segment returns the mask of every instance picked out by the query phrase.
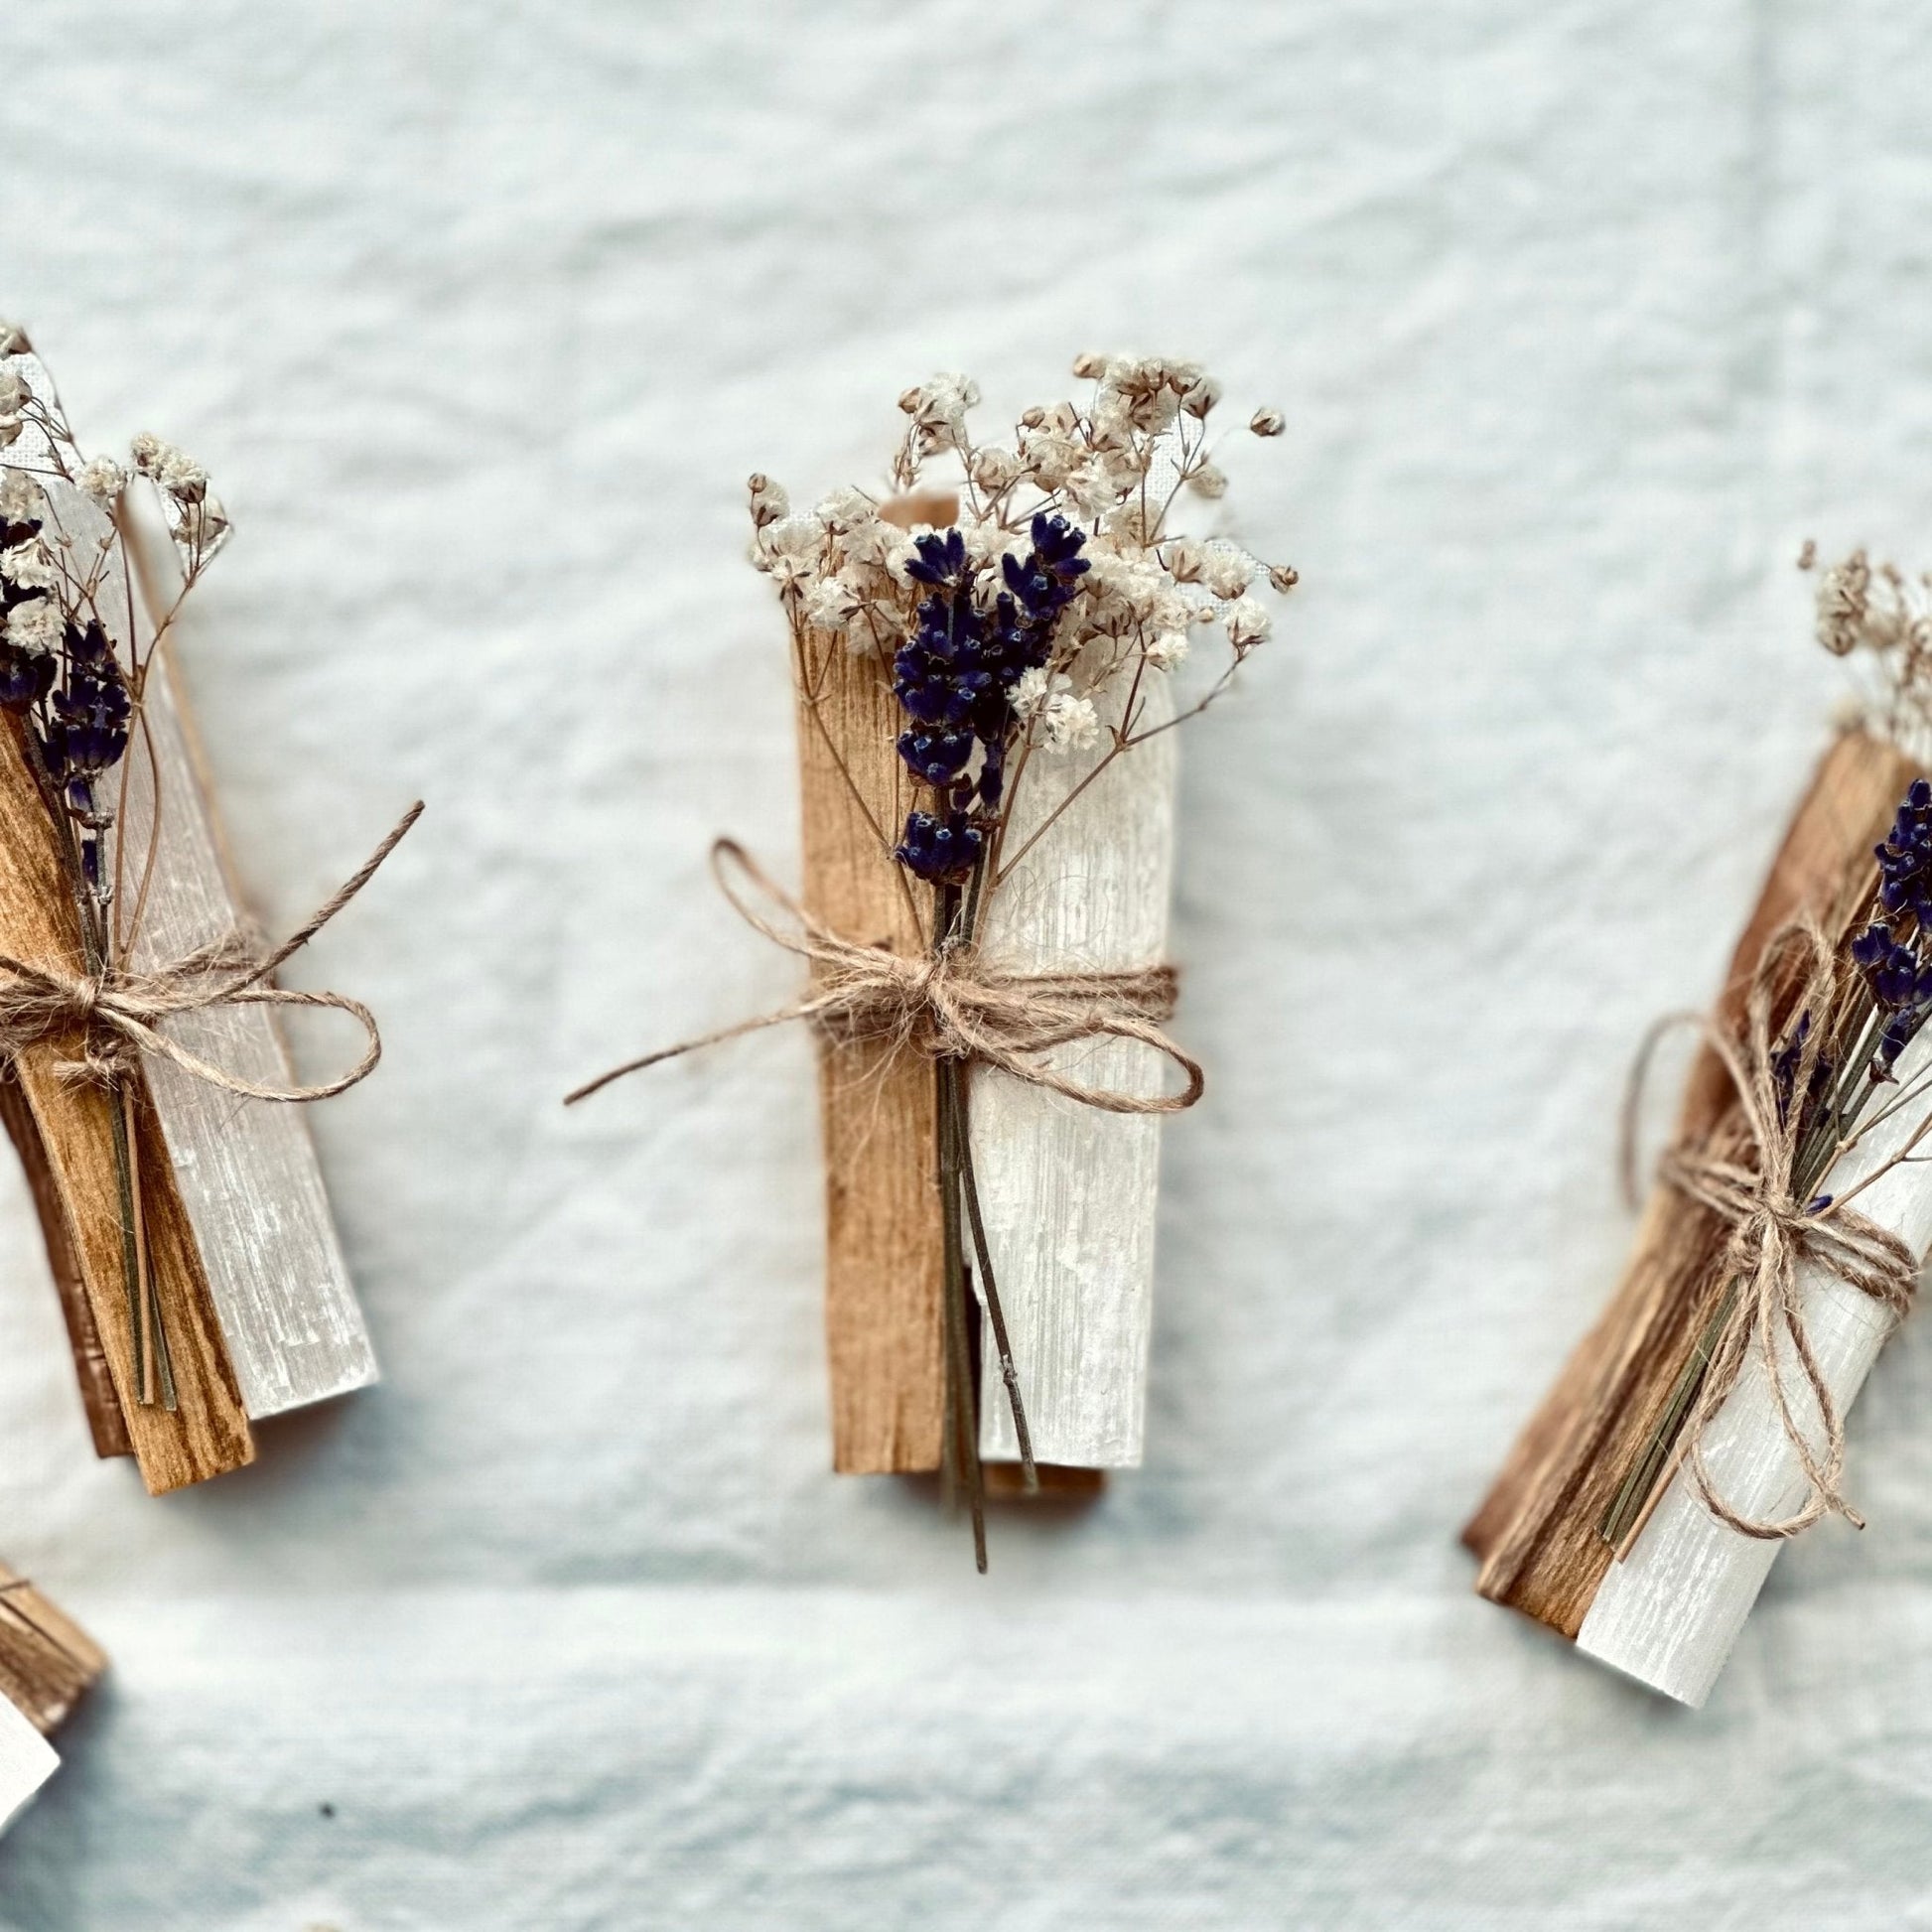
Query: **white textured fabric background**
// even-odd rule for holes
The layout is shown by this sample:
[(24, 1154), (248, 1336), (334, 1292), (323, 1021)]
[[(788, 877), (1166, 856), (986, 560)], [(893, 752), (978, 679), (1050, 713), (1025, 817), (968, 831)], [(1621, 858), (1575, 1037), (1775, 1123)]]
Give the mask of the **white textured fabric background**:
[[(1863, 1538), (1832, 1525), (1787, 1556), (1711, 1709), (1695, 1719), (1604, 1678), (1474, 1596), (1456, 1528), (1621, 1260), (1612, 1119), (1628, 1050), (1649, 1015), (1708, 995), (1817, 749), (1833, 687), (1792, 562), (1803, 535), (1932, 556), (1926, 20), (1881, 4), (1075, 5), (205, 4), (72, 0), (8, 14), (0, 307), (31, 323), (83, 432), (103, 447), (152, 426), (208, 463), (241, 527), (187, 635), (188, 666), (246, 877), (272, 923), (299, 919), (419, 790), (431, 815), (304, 969), (376, 1005), (390, 1048), (379, 1078), (313, 1117), (389, 1380), (379, 1392), (264, 1432), (257, 1469), (159, 1505), (90, 1454), (24, 1187), (0, 1173), (0, 1549), (85, 1618), (117, 1658), (47, 1795), (0, 1847), (0, 1923), (17, 1932), (434, 1929), (1932, 1926), (1932, 1340), (1911, 1333), (1883, 1361), (1854, 1427)], [(743, 558), (743, 477), (764, 467), (802, 494), (879, 472), (904, 382), (964, 367), (1007, 409), (1063, 392), (1066, 359), (1089, 345), (1191, 352), (1291, 421), (1282, 444), (1233, 446), (1235, 527), (1306, 580), (1241, 698), (1193, 732), (1182, 782), (1176, 944), (1210, 1098), (1168, 1133), (1150, 1465), (1081, 1516), (1000, 1516), (988, 1581), (920, 1492), (826, 1475), (815, 1122), (807, 1041), (775, 1035), (668, 1068), (566, 1117), (556, 1096), (610, 1058), (782, 998), (789, 968), (718, 905), (703, 853), (727, 826), (787, 867), (797, 851), (789, 715), (776, 620)]]

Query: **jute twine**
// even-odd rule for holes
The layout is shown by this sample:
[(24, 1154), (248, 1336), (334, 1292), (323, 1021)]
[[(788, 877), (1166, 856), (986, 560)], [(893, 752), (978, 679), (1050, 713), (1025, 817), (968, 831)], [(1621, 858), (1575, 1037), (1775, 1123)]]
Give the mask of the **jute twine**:
[[(135, 973), (118, 967), (88, 975), (0, 953), (0, 1054), (12, 1056), (46, 1039), (78, 1035), (84, 1043), (82, 1057), (61, 1063), (57, 1071), (69, 1082), (112, 1082), (137, 1068), (143, 1051), (164, 1057), (206, 1084), (239, 1096), (286, 1103), (309, 1102), (339, 1094), (368, 1076), (381, 1056), (381, 1041), (374, 1016), (364, 1004), (341, 993), (291, 990), (268, 983), (276, 970), (348, 904), (376, 872), (424, 810), (421, 801), (413, 805), (367, 860), (295, 934), (264, 956), (237, 931), (160, 968)], [(273, 1085), (251, 1080), (194, 1054), (160, 1029), (174, 1015), (249, 1005), (329, 1009), (350, 1015), (364, 1031), (365, 1048), (352, 1069), (337, 1078), (312, 1085)]]
[[(1846, 1431), (1805, 1322), (1798, 1263), (1809, 1261), (1873, 1301), (1895, 1325), (1910, 1310), (1916, 1286), (1917, 1259), (1897, 1236), (1842, 1201), (1800, 1202), (1793, 1192), (1806, 1096), (1845, 982), (1835, 951), (1813, 920), (1787, 924), (1767, 941), (1749, 985), (1741, 1039), (1710, 1014), (1673, 1014), (1654, 1027), (1632, 1072), (1633, 1100), (1655, 1042), (1671, 1028), (1689, 1025), (1700, 1032), (1733, 1085), (1754, 1158), (1744, 1165), (1681, 1145), (1664, 1153), (1658, 1178), (1711, 1210), (1731, 1227), (1723, 1269), (1737, 1288), (1733, 1311), (1720, 1334), (1685, 1429), (1688, 1465), (1704, 1503), (1718, 1519), (1742, 1535), (1766, 1540), (1794, 1537), (1831, 1512), (1863, 1526), (1843, 1493)], [(1731, 1507), (1718, 1491), (1705, 1460), (1705, 1439), (1754, 1353), (1760, 1361), (1781, 1423), (1807, 1482), (1805, 1502), (1788, 1517), (1753, 1517)], [(1799, 981), (1789, 1012), (1814, 1016), (1781, 1107), (1772, 1021), (1780, 993), (1791, 984), (1788, 954), (1798, 955)], [(1799, 1378), (1817, 1416), (1817, 1436), (1793, 1406)], [(1626, 1173), (1629, 1168), (1631, 1109), (1626, 1111)]]
[[(924, 956), (909, 957), (836, 933), (778, 886), (736, 841), (721, 839), (712, 847), (711, 864), (720, 890), (745, 921), (772, 942), (808, 961), (813, 970), (809, 993), (781, 1009), (634, 1059), (608, 1071), (567, 1096), (568, 1105), (634, 1071), (765, 1028), (803, 1021), (833, 1040), (882, 1042), (889, 1048), (995, 1067), (1021, 1081), (1110, 1113), (1160, 1116), (1181, 1111), (1198, 1101), (1205, 1083), (1200, 1064), (1160, 1029), (1175, 1009), (1179, 976), (1167, 963), (1122, 971), (1011, 972), (983, 959), (974, 946), (942, 944)], [(1082, 1083), (1056, 1068), (1047, 1057), (1060, 1045), (1106, 1037), (1137, 1040), (1172, 1061), (1186, 1077), (1182, 1091), (1151, 1097)], [(747, 886), (759, 896), (770, 915), (746, 898)]]

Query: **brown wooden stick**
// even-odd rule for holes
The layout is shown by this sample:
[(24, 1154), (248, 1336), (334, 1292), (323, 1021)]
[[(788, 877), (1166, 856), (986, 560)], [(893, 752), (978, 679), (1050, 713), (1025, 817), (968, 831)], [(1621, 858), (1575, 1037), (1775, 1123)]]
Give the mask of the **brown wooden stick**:
[(66, 1211), (33, 1111), (9, 1063), (0, 1060), (0, 1118), (14, 1144), (28, 1181), (66, 1320), (79, 1389), (96, 1454), (104, 1458), (133, 1454), (133, 1448), (69, 1231)]
[[(931, 1064), (914, 1052), (895, 1053), (876, 1043), (820, 1044), (821, 1110), (827, 1177), (826, 1316), (835, 1470), (848, 1473), (923, 1471), (939, 1467), (944, 1401), (941, 1311), (943, 1265), (939, 1195), (934, 1170), (935, 1092)], [(910, 955), (927, 942), (883, 833), (899, 827), (912, 798), (895, 744), (901, 722), (884, 657), (854, 655), (839, 641), (798, 665), (805, 904), (832, 929)]]
[[(1676, 1190), (1655, 1190), (1647, 1204), (1623, 1279), (1604, 1313), (1573, 1354), (1548, 1397), (1527, 1425), (1462, 1540), (1482, 1561), (1477, 1589), (1575, 1637), (1613, 1554), (1598, 1532), (1603, 1516), (1653, 1432), (1723, 1284), (1720, 1263), (1729, 1233), (1718, 1216)], [(1869, 848), (1882, 837), (1918, 767), (1894, 747), (1852, 733), (1832, 747), (1794, 820), (1734, 955), (1718, 1008), (1723, 1022), (1733, 1024), (1767, 936), (1807, 905), (1832, 930), (1840, 929), (1870, 882)], [(1707, 1047), (1692, 1067), (1678, 1124), (1678, 1138), (1745, 1152), (1731, 1089)]]
[(1035, 1464), (1037, 1480), (1030, 1486), (1025, 1468), (1017, 1463), (990, 1461), (982, 1464), (988, 1501), (1072, 1505), (1095, 1502), (1105, 1490), (1106, 1470), (1054, 1464)]
[[(150, 1492), (161, 1493), (242, 1465), (253, 1458), (253, 1443), (192, 1230), (144, 1076), (129, 1075), (154, 1292), (168, 1338), (180, 1406), (174, 1412), (136, 1400), (134, 1339), (124, 1288), (119, 1191), (112, 1146), (117, 1095), (97, 1083), (75, 1083), (60, 1069), (80, 1056), (82, 1041), (77, 1037), (45, 1039), (21, 1052), (13, 1068), (65, 1219), (69, 1257), (79, 1275), (137, 1462)], [(14, 720), (0, 737), (0, 951), (80, 971), (78, 924), (47, 806), (28, 766)]]
[(0, 1564), (0, 1691), (45, 1734), (51, 1734), (65, 1723), (81, 1697), (105, 1671), (109, 1659), (81, 1628), (32, 1586)]

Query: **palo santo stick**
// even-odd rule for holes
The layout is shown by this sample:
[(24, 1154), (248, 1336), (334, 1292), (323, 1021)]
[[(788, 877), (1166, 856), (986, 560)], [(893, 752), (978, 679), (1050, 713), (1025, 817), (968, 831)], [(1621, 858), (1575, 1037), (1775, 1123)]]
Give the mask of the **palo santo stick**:
[[(121, 1209), (112, 1133), (121, 1098), (96, 1082), (75, 1082), (61, 1069), (80, 1057), (84, 1043), (77, 1035), (43, 1039), (18, 1054), (13, 1070), (26, 1110), (18, 1115), (21, 1132), (30, 1121), (53, 1184), (34, 1190), (46, 1217), (59, 1205), (61, 1228), (48, 1244), (54, 1253), (62, 1242), (80, 1279), (137, 1461), (150, 1492), (163, 1493), (252, 1461), (253, 1443), (201, 1261), (144, 1074), (124, 1076), (134, 1095), (135, 1151), (140, 1165), (149, 1265), (173, 1365), (179, 1404), (175, 1411), (136, 1400), (133, 1333), (123, 1276)], [(0, 736), (0, 952), (80, 972), (82, 960), (78, 923), (50, 814), (29, 768), (16, 720)]]
[(59, 1191), (33, 1112), (10, 1065), (0, 1059), (0, 1119), (14, 1145), (30, 1188), (68, 1330), (83, 1407), (96, 1452), (102, 1458), (133, 1454), (133, 1449)]
[[(1525, 1432), (1464, 1539), (1484, 1561), (1477, 1587), (1485, 1595), (1531, 1614), (1574, 1639), (1592, 1615), (1614, 1554), (1601, 1535), (1602, 1520), (1654, 1433), (1725, 1285), (1719, 1277), (1728, 1231), (1720, 1218), (1673, 1189), (1658, 1188), (1649, 1200), (1625, 1276), (1607, 1311), (1570, 1360), (1552, 1393)], [(1881, 838), (1918, 767), (1892, 747), (1859, 733), (1833, 746), (1792, 825), (1738, 948), (1718, 1010), (1723, 1025), (1736, 1026), (1744, 991), (1770, 933), (1804, 906), (1835, 932), (1842, 931), (1869, 878), (1869, 848)], [(1708, 1635), (1649, 1666), (1625, 1635), (1635, 1621), (1656, 1632), (1672, 1619), (1630, 1604), (1610, 1622), (1612, 1607), (1631, 1586), (1619, 1579), (1590, 1646), (1674, 1695), (1702, 1697), (1723, 1658)], [(1706, 1047), (1690, 1072), (1678, 1138), (1749, 1155), (1722, 1069)], [(1741, 1568), (1712, 1602), (1713, 1617), (1688, 1607), (1673, 1627), (1715, 1631), (1731, 1615), (1745, 1581)], [(1663, 1512), (1639, 1539), (1631, 1563), (1659, 1536)], [(1706, 1517), (1711, 1528), (1738, 1546), (1755, 1544)], [(1898, 1230), (1917, 1247), (1924, 1244), (1902, 1222)], [(1742, 1601), (1754, 1596), (1767, 1557)], [(1744, 1506), (1761, 1501), (1753, 1479)], [(1842, 1364), (1850, 1387), (1853, 1349)]]
[[(876, 1044), (820, 1042), (821, 1109), (827, 1180), (826, 1320), (835, 1470), (845, 1473), (928, 1471), (939, 1467), (944, 1399), (941, 1312), (943, 1260), (936, 1167), (935, 1082), (931, 1062), (914, 1053), (891, 1053)], [(910, 804), (911, 787), (896, 748), (901, 721), (886, 658), (852, 653), (840, 640), (821, 640), (798, 670), (804, 903), (833, 930), (913, 956), (927, 945), (916, 907), (890, 848)]]
[[(151, 1056), (146, 1070), (181, 1193), (193, 1223), (246, 1412), (259, 1420), (372, 1384), (379, 1373), (361, 1311), (351, 1288), (303, 1107), (221, 1094), (164, 1057)], [(240, 923), (177, 718), (174, 688), (165, 657), (150, 670), (143, 702), (161, 780), (161, 847), (156, 877), (132, 962), (135, 970), (153, 969), (217, 939)], [(288, 1058), (268, 1008), (230, 1005), (176, 1015), (163, 1025), (186, 1049), (244, 1078), (275, 1085), (291, 1078)], [(138, 759), (130, 785), (124, 832), (130, 856), (144, 852), (154, 813), (154, 783), (145, 759)]]
[[(304, 1107), (215, 1093), (183, 1069), (156, 1055), (146, 1069), (182, 1195), (196, 1232), (246, 1412), (257, 1421), (367, 1386), (379, 1377), (372, 1344), (347, 1273)], [(137, 970), (164, 965), (244, 925), (216, 813), (202, 781), (190, 719), (171, 652), (165, 644), (152, 660), (142, 698), (147, 732), (136, 737), (122, 835), (131, 873), (146, 856), (159, 798), (160, 839), (156, 868), (132, 963)], [(225, 1005), (175, 1016), (164, 1029), (189, 1051), (260, 1084), (285, 1084), (291, 1079), (290, 1061), (270, 1008)], [(149, 614), (172, 603), (181, 586), (172, 546), (131, 516), (123, 525)]]
[(46, 1736), (56, 1731), (108, 1667), (106, 1655), (70, 1617), (22, 1578), (0, 1564), (0, 1692)]
[[(1090, 1469), (1139, 1466), (1143, 1458), (1160, 1141), (1160, 1117), (1107, 1113), (986, 1067), (973, 1075), (971, 1129), (990, 1245), (1035, 1455), (1046, 1462)], [(981, 949), (991, 964), (1023, 973), (1143, 968), (1165, 956), (1173, 853), (1174, 734), (1168, 731), (1118, 757), (1083, 789), (1108, 751), (1126, 692), (1101, 694), (1103, 734), (1092, 748), (1055, 755), (1036, 750), (1018, 778), (1005, 849), (1018, 860), (989, 898)], [(1055, 1049), (1048, 1063), (1092, 1086), (1137, 1091), (1164, 1076), (1167, 1064), (1135, 1042), (1102, 1038)], [(993, 1377), (981, 1402), (981, 1449), (988, 1461), (1015, 1461), (1020, 1454), (1011, 1409)], [(1164, 678), (1143, 678), (1137, 732), (1152, 730), (1173, 714)], [(982, 1340), (982, 1361), (995, 1359), (990, 1332)]]
[[(1097, 1501), (1105, 1489), (1106, 1472), (1098, 1468), (1043, 1464), (1035, 1464), (1035, 1483), (1029, 1488), (1021, 1463), (1010, 1461), (989, 1461), (984, 1464), (986, 1497), (990, 1501), (1066, 1506), (1077, 1506)], [(997, 1398), (1001, 1392), (996, 1387), (989, 1395)]]
[(107, 1658), (77, 1625), (23, 1579), (0, 1565), (0, 1831), (27, 1804), (58, 1767), (60, 1759), (46, 1739), (65, 1723), (78, 1701), (106, 1669)]

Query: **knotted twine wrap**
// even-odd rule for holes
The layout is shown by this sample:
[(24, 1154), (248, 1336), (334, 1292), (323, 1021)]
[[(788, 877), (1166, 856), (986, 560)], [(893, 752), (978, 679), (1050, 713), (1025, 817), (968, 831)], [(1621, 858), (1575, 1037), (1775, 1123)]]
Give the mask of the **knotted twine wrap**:
[[(972, 945), (943, 943), (926, 956), (908, 957), (837, 934), (773, 882), (738, 842), (720, 838), (711, 849), (712, 873), (730, 904), (754, 930), (812, 964), (811, 992), (781, 1009), (614, 1067), (567, 1096), (568, 1105), (634, 1071), (765, 1028), (803, 1020), (835, 1042), (880, 1041), (889, 1049), (993, 1066), (1029, 1084), (1117, 1115), (1163, 1115), (1193, 1106), (1205, 1088), (1202, 1068), (1160, 1028), (1175, 1009), (1179, 976), (1173, 966), (1029, 974), (1008, 972), (986, 962)], [(1144, 1096), (1083, 1084), (1052, 1068), (1045, 1056), (1060, 1045), (1106, 1036), (1138, 1040), (1171, 1060), (1187, 1078), (1182, 1092)], [(779, 916), (767, 917), (742, 897), (734, 869)]]
[[(1804, 1318), (1797, 1264), (1808, 1260), (1871, 1300), (1896, 1323), (1910, 1311), (1916, 1284), (1917, 1260), (1900, 1238), (1850, 1206), (1832, 1200), (1813, 1208), (1793, 1194), (1806, 1096), (1844, 985), (1835, 949), (1808, 917), (1782, 927), (1766, 942), (1750, 982), (1741, 1040), (1710, 1014), (1675, 1014), (1653, 1026), (1633, 1066), (1624, 1119), (1625, 1187), (1632, 1179), (1634, 1108), (1651, 1053), (1664, 1034), (1686, 1024), (1698, 1030), (1728, 1075), (1755, 1158), (1751, 1166), (1715, 1158), (1695, 1147), (1673, 1147), (1659, 1160), (1658, 1178), (1718, 1214), (1731, 1229), (1723, 1268), (1735, 1285), (1735, 1304), (1720, 1334), (1684, 1431), (1689, 1465), (1703, 1502), (1718, 1519), (1744, 1536), (1771, 1541), (1794, 1537), (1831, 1512), (1864, 1526), (1842, 1492), (1846, 1429), (1816, 1356)], [(1759, 1357), (1780, 1421), (1808, 1484), (1805, 1502), (1783, 1518), (1753, 1518), (1731, 1508), (1718, 1492), (1704, 1458), (1705, 1437), (1735, 1387), (1754, 1348)], [(1781, 1107), (1771, 1021), (1790, 953), (1796, 951), (1802, 975), (1790, 1013), (1814, 1015), (1789, 1087), (1790, 1105)], [(1788, 1340), (1823, 1428), (1822, 1450), (1794, 1410), (1792, 1381), (1779, 1338)]]
[[(166, 1057), (198, 1079), (225, 1092), (267, 1101), (297, 1103), (329, 1098), (364, 1080), (380, 1059), (382, 1040), (369, 1008), (345, 994), (287, 989), (266, 983), (279, 967), (337, 915), (365, 886), (423, 812), (420, 800), (410, 808), (367, 860), (295, 934), (264, 957), (237, 931), (152, 972), (130, 972), (117, 967), (89, 976), (0, 953), (0, 1053), (10, 1057), (43, 1040), (78, 1032), (86, 1042), (82, 1059), (61, 1063), (57, 1072), (69, 1081), (111, 1082), (136, 1069), (143, 1051)], [(254, 1082), (200, 1057), (160, 1031), (161, 1022), (175, 1015), (244, 1005), (323, 1008), (346, 1013), (360, 1024), (367, 1039), (361, 1057), (348, 1073), (319, 1084), (276, 1086)]]

